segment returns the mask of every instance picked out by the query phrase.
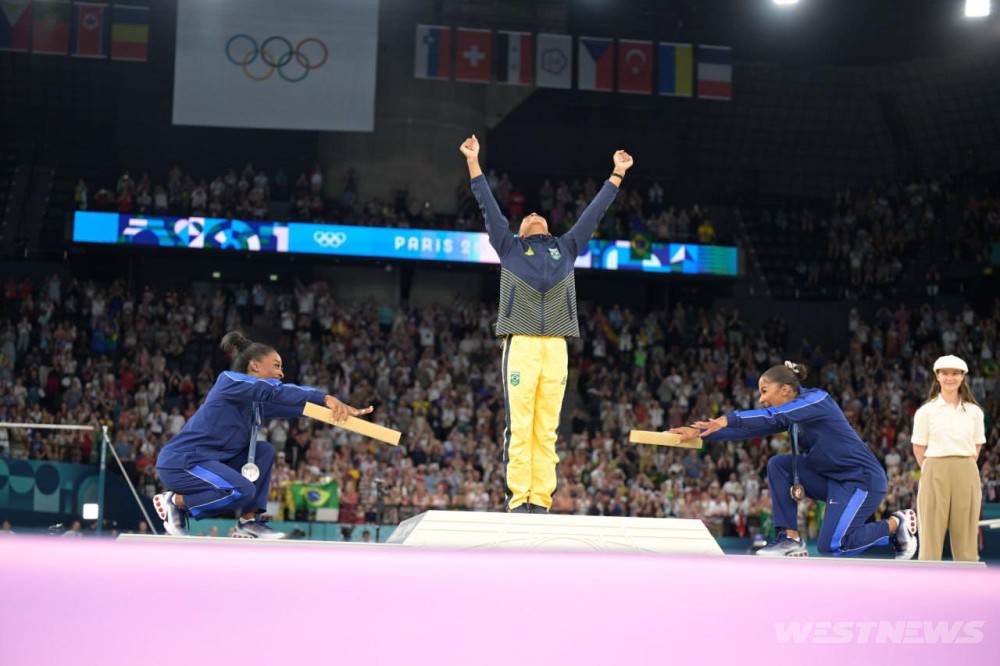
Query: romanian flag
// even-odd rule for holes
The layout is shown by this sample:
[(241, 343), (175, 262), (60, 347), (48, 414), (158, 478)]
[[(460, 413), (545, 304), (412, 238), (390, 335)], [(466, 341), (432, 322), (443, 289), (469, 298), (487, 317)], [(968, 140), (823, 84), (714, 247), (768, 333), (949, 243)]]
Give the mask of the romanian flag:
[(149, 20), (149, 7), (117, 5), (113, 7), (113, 15), (111, 37), (111, 58), (115, 60), (124, 60), (146, 62), (148, 54)]
[(693, 46), (690, 44), (661, 42), (659, 46), (658, 93), (662, 95), (693, 97)]
[(66, 55), (69, 49), (71, 7), (68, 0), (36, 0), (33, 5), (34, 19), (32, 38), (32, 52), (37, 54)]

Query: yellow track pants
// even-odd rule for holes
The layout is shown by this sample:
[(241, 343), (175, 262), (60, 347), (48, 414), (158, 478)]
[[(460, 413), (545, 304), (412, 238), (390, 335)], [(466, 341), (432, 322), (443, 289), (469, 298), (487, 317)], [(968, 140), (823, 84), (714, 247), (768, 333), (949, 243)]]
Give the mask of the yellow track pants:
[(503, 456), (506, 486), (506, 507), (509, 512), (526, 502), (549, 509), (557, 483), (556, 467), (559, 461), (555, 448), (561, 408), (566, 387), (568, 366), (567, 343), (564, 337), (511, 335), (504, 339), (502, 368), (506, 414)]

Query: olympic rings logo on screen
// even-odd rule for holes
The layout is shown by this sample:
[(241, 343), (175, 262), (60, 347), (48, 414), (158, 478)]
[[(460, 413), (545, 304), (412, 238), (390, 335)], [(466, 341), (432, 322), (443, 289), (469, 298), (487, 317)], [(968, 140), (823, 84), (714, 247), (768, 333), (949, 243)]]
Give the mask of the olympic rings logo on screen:
[[(254, 81), (259, 82), (267, 80), (277, 71), (279, 76), (287, 82), (296, 83), (303, 81), (311, 72), (324, 66), (328, 60), (329, 54), (326, 44), (320, 39), (313, 37), (304, 38), (293, 47), (291, 41), (284, 37), (275, 35), (267, 38), (259, 45), (254, 37), (244, 33), (239, 33), (230, 37), (226, 44), (225, 53), (228, 60), (236, 66), (241, 67), (246, 77)], [(259, 59), (263, 66), (251, 67)]]
[(323, 231), (316, 231), (313, 235), (313, 240), (320, 246), (324, 248), (337, 248), (344, 244), (347, 240), (347, 235), (345, 232)]

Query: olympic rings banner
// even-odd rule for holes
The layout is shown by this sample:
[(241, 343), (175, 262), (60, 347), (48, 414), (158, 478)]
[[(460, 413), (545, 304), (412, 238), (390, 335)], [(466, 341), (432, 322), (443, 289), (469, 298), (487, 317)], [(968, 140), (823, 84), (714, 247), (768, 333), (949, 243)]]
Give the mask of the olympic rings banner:
[(373, 132), (379, 0), (179, 0), (173, 110), (173, 124), (254, 128)]
[[(77, 211), (74, 218), (72, 241), (80, 243), (260, 252), (316, 254), (391, 259), (497, 264), (499, 260), (485, 233), (370, 227), (292, 222), (270, 222), (194, 217), (185, 218), (163, 217), (142, 218), (119, 214)], [(672, 273), (734, 277), (740, 274), (736, 247), (668, 243), (653, 243), (647, 259), (633, 258), (630, 241), (591, 240), (576, 262), (577, 268), (648, 273)]]

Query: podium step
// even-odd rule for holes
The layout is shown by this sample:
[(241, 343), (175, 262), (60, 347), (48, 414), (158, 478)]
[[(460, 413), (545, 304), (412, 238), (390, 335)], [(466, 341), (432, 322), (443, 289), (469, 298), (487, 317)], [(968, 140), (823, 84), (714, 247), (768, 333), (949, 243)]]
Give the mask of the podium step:
[(542, 514), (428, 511), (400, 523), (390, 536), (387, 543), (414, 547), (468, 550), (577, 551), (667, 553), (691, 555), (723, 555), (723, 551), (700, 520)]

